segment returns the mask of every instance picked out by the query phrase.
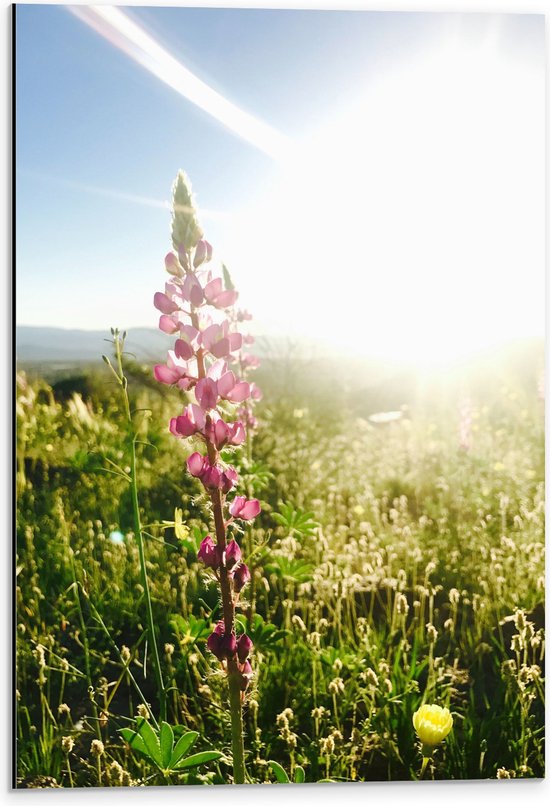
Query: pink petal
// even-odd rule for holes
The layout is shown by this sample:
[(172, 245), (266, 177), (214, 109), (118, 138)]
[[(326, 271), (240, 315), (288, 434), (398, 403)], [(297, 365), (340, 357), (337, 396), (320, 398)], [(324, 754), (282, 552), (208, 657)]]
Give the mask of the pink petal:
[(195, 477), (200, 477), (203, 471), (206, 457), (198, 452), (195, 452), (189, 456), (187, 460), (187, 467), (191, 475)]
[(220, 396), (226, 398), (227, 396), (235, 386), (236, 380), (234, 373), (232, 371), (228, 371), (223, 374), (218, 380), (217, 385), (218, 392)]
[(212, 302), (223, 290), (223, 286), (221, 278), (216, 278), (207, 283), (204, 289), (204, 295), (208, 302), (212, 303)]
[(231, 352), (230, 341), (228, 338), (223, 338), (219, 340), (209, 348), (211, 353), (217, 358), (223, 358), (228, 356)]
[(196, 398), (201, 407), (206, 410), (215, 408), (218, 398), (216, 382), (209, 378), (204, 378), (199, 380), (196, 386), (195, 391)]
[(156, 292), (154, 296), (154, 306), (164, 314), (171, 314), (178, 310), (179, 306), (170, 299), (167, 295), (160, 292)]
[(206, 350), (210, 350), (212, 345), (222, 336), (220, 325), (216, 324), (212, 324), (203, 331), (200, 338), (201, 344)]
[(175, 333), (179, 330), (179, 323), (176, 322), (172, 316), (166, 314), (162, 314), (159, 319), (159, 329), (164, 332), (171, 335)]
[(161, 383), (170, 385), (176, 382), (180, 376), (178, 372), (170, 368), (165, 365), (155, 365), (154, 370), (154, 375), (157, 381)]
[(217, 307), (223, 309), (232, 306), (236, 301), (238, 297), (238, 292), (233, 290), (226, 290), (217, 295), (213, 304)]
[(235, 496), (229, 508), (230, 514), (234, 517), (238, 517), (246, 501), (246, 496)]
[(184, 360), (188, 360), (194, 355), (194, 351), (190, 344), (182, 339), (177, 339), (174, 346), (174, 351), (177, 357)]
[(229, 335), (230, 347), (230, 352), (234, 352), (240, 349), (242, 345), (242, 338), (243, 340), (242, 334), (238, 333), (232, 333)]
[(233, 402), (238, 403), (243, 401), (250, 396), (250, 386), (248, 382), (240, 381), (242, 382), (237, 383), (233, 389), (225, 398)]
[(249, 520), (253, 519), (260, 513), (261, 509), (260, 502), (256, 499), (249, 499), (244, 505), (241, 510), (239, 517), (244, 520)]

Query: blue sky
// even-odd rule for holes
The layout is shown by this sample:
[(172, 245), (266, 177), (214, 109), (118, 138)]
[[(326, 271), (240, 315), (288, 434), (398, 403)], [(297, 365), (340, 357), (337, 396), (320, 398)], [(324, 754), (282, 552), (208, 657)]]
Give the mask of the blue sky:
[[(544, 26), (542, 16), (517, 16), (134, 7), (126, 13), (192, 72), (228, 99), (303, 146), (310, 162), (299, 186), (289, 181), (289, 170), (243, 140), (150, 73), (61, 6), (17, 6), (17, 314), (19, 323), (103, 329), (157, 324), (151, 296), (163, 284), (163, 257), (169, 246), (169, 211), (163, 207), (178, 167), (188, 172), (205, 213), (203, 225), (216, 250), (228, 260), (248, 307), (259, 312), (258, 328), (273, 331), (304, 323), (299, 333), (313, 335), (321, 328), (331, 296), (329, 267), (321, 272), (324, 294), (308, 295), (316, 277), (306, 258), (319, 262), (330, 225), (307, 218), (316, 200), (337, 173), (334, 192), (349, 198), (345, 208), (354, 224), (354, 249), (345, 257), (351, 279), (366, 278), (357, 256), (368, 251), (368, 232), (361, 232), (363, 190), (358, 181), (378, 189), (365, 208), (378, 215), (383, 229), (390, 222), (397, 242), (409, 232), (414, 265), (423, 266), (422, 222), (443, 203), (426, 194), (424, 216), (409, 230), (414, 204), (399, 211), (399, 199), (410, 198), (411, 183), (426, 175), (429, 185), (457, 199), (452, 187), (441, 190), (437, 177), (453, 164), (452, 147), (469, 140), (481, 117), (490, 115), (495, 92), (494, 134), (505, 142), (515, 196), (481, 237), (474, 216), (462, 234), (484, 248), (500, 229), (504, 238), (521, 192), (528, 209), (518, 243), (500, 245), (504, 255), (535, 238), (538, 247), (529, 254), (524, 306), (535, 305), (542, 293), (543, 203), (535, 172), (544, 152), (543, 139), (533, 131), (543, 108)], [(381, 266), (369, 285), (369, 297), (378, 284), (380, 297), (404, 280), (403, 253), (394, 254), (395, 271), (380, 259), (384, 245), (369, 253), (369, 267)], [(444, 117), (460, 108), (461, 131), (454, 123), (440, 132), (435, 151), (424, 137), (440, 125), (437, 109), (442, 90), (433, 83), (441, 64), (446, 73)], [(499, 337), (504, 337), (516, 295), (511, 284), (500, 300)], [(487, 204), (502, 197), (497, 163), (479, 182), (487, 185)], [(489, 134), (482, 152), (472, 139), (479, 174), (492, 156)], [(516, 335), (526, 335), (541, 318), (539, 310), (525, 319)], [(456, 58), (450, 63), (445, 46), (448, 37), (457, 45)], [(501, 92), (517, 75), (519, 83), (506, 102)], [(281, 228), (289, 227), (295, 240), (282, 247)], [(350, 243), (344, 219), (336, 219), (340, 237)], [(471, 88), (481, 83), (486, 94), (472, 101)], [(400, 328), (419, 315), (403, 309)], [(359, 166), (356, 185), (340, 180)], [(460, 228), (447, 230), (445, 221), (440, 228), (449, 241)], [(289, 202), (287, 218), (280, 208), (290, 195), (301, 200)], [(479, 56), (490, 44), (495, 63)], [(410, 165), (424, 160), (427, 164), (412, 175)], [(396, 204), (384, 196), (393, 182)], [(435, 288), (433, 269), (423, 280)], [(493, 288), (498, 258), (487, 284)], [(407, 87), (414, 75), (413, 104)], [(533, 90), (525, 107), (525, 87)], [(479, 130), (487, 133), (492, 117)], [(448, 315), (433, 322), (439, 328)], [(440, 146), (447, 138), (450, 152)]]

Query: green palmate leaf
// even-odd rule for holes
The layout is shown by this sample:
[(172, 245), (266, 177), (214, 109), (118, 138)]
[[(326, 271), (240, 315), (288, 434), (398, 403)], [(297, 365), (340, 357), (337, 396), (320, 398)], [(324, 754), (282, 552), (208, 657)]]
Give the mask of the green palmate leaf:
[(129, 744), (132, 749), (142, 753), (149, 756), (143, 740), (140, 735), (133, 730), (129, 728), (124, 728), (119, 731), (125, 741)]
[(304, 767), (298, 766), (295, 768), (294, 779), (295, 783), (299, 784), (300, 783), (304, 783), (305, 781), (305, 772), (303, 768)]
[(173, 750), (174, 736), (173, 731), (170, 725), (166, 722), (162, 722), (160, 728), (160, 745), (162, 764), (165, 769), (169, 767)]
[(149, 723), (142, 717), (138, 717), (136, 721), (138, 728), (138, 732), (143, 740), (147, 753), (152, 760), (160, 767), (162, 768), (162, 759), (159, 739), (158, 736)]
[(223, 754), (217, 751), (204, 751), (192, 755), (182, 759), (172, 768), (179, 770), (191, 768), (210, 761), (214, 761), (222, 758)]
[(189, 731), (182, 735), (178, 741), (172, 753), (169, 764), (170, 768), (175, 768), (179, 761), (191, 749), (199, 735), (197, 731)]
[(272, 760), (267, 762), (276, 778), (278, 783), (289, 784), (290, 780), (286, 772), (282, 766), (277, 762)]

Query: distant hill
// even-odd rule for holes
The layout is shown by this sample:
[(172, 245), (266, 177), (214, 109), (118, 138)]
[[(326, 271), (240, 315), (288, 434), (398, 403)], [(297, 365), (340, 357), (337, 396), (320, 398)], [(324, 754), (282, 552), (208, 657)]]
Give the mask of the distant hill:
[[(16, 354), (18, 361), (22, 363), (59, 362), (76, 363), (101, 361), (102, 354), (111, 354), (111, 347), (105, 340), (110, 338), (110, 331), (69, 330), (52, 327), (16, 326)], [(136, 328), (129, 330), (125, 348), (134, 354), (139, 361), (154, 361), (161, 360), (170, 346), (171, 338), (157, 330), (150, 328)]]

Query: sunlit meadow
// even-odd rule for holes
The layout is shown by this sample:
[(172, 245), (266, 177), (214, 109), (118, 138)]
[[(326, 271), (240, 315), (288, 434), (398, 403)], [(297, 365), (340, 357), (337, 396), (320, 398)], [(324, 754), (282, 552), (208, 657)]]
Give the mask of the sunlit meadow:
[[(531, 344), (490, 356), (490, 367), (472, 364), (455, 380), (372, 382), (373, 369), (352, 361), (310, 360), (288, 347), (261, 345), (261, 367), (245, 327), (251, 315), (235, 306), (238, 295), (227, 267), (217, 265), (194, 212), (188, 181), (180, 172), (174, 186), (173, 250), (166, 255), (167, 284), (154, 298), (169, 350), (166, 363), (142, 366), (125, 348), (126, 334), (112, 329), (103, 367), (49, 381), (21, 370), (17, 379), (18, 537), (17, 782), (22, 787), (67, 787), (537, 777), (544, 775), (544, 511), (543, 388), (540, 352)], [(378, 410), (387, 399), (404, 401), (394, 410)]]
[[(20, 5), (16, 6), (18, 363), (16, 383), (17, 499), (16, 600), (16, 786), (20, 788), (135, 787), (397, 781), (534, 778), (544, 776), (545, 545), (544, 480), (544, 19), (535, 15), (450, 14)], [(58, 358), (49, 357), (47, 335), (55, 339)]]

